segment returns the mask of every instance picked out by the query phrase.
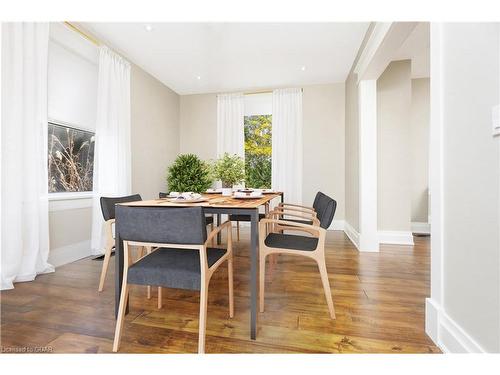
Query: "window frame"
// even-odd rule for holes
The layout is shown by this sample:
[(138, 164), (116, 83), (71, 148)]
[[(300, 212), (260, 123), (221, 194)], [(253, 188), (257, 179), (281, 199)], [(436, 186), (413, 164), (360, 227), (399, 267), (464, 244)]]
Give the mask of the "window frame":
[[(92, 200), (95, 195), (95, 190), (90, 191), (72, 192), (48, 192), (49, 208), (50, 211), (58, 211), (68, 209), (91, 207), (92, 205)], [(95, 129), (91, 129), (90, 127), (80, 126), (63, 121), (50, 118), (48, 118), (47, 125), (51, 124), (76, 130), (91, 133), (95, 136)], [(94, 183), (94, 172), (93, 170), (92, 179)]]

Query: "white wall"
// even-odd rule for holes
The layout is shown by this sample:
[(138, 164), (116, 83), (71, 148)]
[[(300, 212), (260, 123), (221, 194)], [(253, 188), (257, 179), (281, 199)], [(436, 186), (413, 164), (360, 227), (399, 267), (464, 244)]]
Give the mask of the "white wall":
[[(303, 187), (303, 203), (311, 205), (317, 191), (321, 190), (338, 201), (338, 207), (335, 217), (337, 229), (341, 226), (344, 219), (345, 195), (345, 123), (344, 119), (345, 107), (344, 99), (345, 88), (343, 83), (307, 86), (303, 87), (303, 168), (304, 172)], [(217, 102), (215, 94), (181, 95), (180, 102), (180, 153), (195, 153), (201, 158), (207, 160), (216, 158), (216, 144)], [(258, 101), (250, 105), (260, 108), (267, 108), (265, 103), (266, 95), (251, 99)]]
[(454, 352), (475, 351), (500, 352), (500, 291), (499, 236), (500, 180), (499, 137), (492, 137), (491, 109), (500, 102), (500, 24), (453, 23), (449, 24), (432, 24), (431, 29), (431, 184), (432, 246), (431, 299), (427, 301), (426, 318), (426, 331), (443, 349)]
[[(334, 219), (341, 222), (345, 217), (345, 83), (323, 85), (305, 86), (303, 90), (303, 185), (303, 204), (311, 206), (317, 192), (321, 191), (335, 199), (338, 204)], [(340, 222), (336, 229), (344, 229)]]
[(157, 198), (160, 191), (165, 191), (167, 169), (179, 153), (179, 142), (180, 96), (137, 66), (132, 65), (131, 74), (131, 107), (132, 191), (141, 194), (143, 199), (152, 199)]
[(345, 221), (354, 231), (359, 232), (359, 127), (358, 114), (359, 110), (358, 103), (358, 87), (356, 74), (351, 73), (346, 80), (345, 89), (345, 207)]
[(411, 82), (411, 64), (410, 60), (391, 62), (384, 72), (377, 81), (377, 119), (378, 141), (377, 149), (378, 157), (377, 167), (378, 171), (377, 181), (378, 185), (378, 231), (398, 231), (410, 233), (411, 227), (410, 223), (411, 211), (411, 195), (410, 178), (411, 174), (410, 128)]
[(184, 154), (191, 153), (198, 155), (201, 159), (206, 160), (216, 159), (217, 155), (217, 98), (216, 94), (200, 94), (198, 95), (184, 95), (180, 97), (180, 152)]
[(429, 134), (430, 112), (430, 82), (429, 78), (420, 78), (411, 80), (412, 91), (411, 98), (410, 125), (411, 168), (411, 221), (418, 223), (428, 223), (428, 198), (429, 176)]

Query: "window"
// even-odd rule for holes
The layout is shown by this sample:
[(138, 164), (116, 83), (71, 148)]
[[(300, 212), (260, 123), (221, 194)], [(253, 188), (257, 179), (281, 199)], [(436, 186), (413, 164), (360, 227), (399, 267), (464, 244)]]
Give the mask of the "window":
[(94, 151), (94, 132), (81, 130), (53, 123), (48, 123), (48, 189), (49, 193), (67, 192), (87, 192), (92, 191), (93, 185)]
[(251, 115), (244, 117), (245, 153), (246, 186), (254, 188), (271, 188), (272, 145), (272, 115)]

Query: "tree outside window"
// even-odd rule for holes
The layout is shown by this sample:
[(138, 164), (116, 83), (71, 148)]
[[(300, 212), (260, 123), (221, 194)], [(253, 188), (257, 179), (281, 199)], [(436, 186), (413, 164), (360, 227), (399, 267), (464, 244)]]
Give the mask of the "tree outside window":
[(245, 116), (244, 121), (245, 149), (245, 162), (246, 186), (253, 188), (271, 188), (272, 145), (272, 115), (254, 115), (250, 116)]

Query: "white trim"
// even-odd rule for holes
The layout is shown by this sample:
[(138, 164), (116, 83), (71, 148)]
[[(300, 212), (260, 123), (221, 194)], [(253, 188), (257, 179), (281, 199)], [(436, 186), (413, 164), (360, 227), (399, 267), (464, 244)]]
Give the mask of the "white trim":
[(426, 298), (425, 303), (425, 331), (427, 334), (435, 344), (438, 344), (439, 338), (438, 332), (439, 320), (439, 307), (436, 303), (432, 298)]
[(49, 193), (48, 196), (48, 201), (69, 200), (92, 198), (95, 194), (91, 191), (88, 192), (69, 192), (53, 193)]
[(444, 353), (487, 353), (460, 325), (455, 321), (431, 298), (426, 298), (426, 331), (429, 336), (438, 346)]
[(377, 232), (377, 206), (378, 202), (377, 191), (377, 89), (376, 80), (361, 80), (358, 86), (359, 104), (359, 148), (360, 152), (359, 159), (359, 244), (358, 250), (363, 251), (375, 252), (379, 251), (379, 244)]
[[(84, 193), (61, 193), (49, 194), (49, 212), (68, 210), (77, 209), (87, 208), (92, 207), (92, 200), (93, 194), (91, 191), (90, 194)], [(53, 196), (56, 194), (70, 194), (63, 196), (64, 195)]]
[(439, 318), (435, 323), (435, 327), (430, 324), (436, 314), (436, 308), (444, 302), (443, 269), (443, 215), (444, 211), (443, 202), (443, 152), (444, 148), (443, 141), (443, 56), (443, 35), (442, 24), (433, 22), (430, 27), (430, 103), (431, 109), (430, 113), (429, 168), (429, 181), (431, 225), (431, 272), (430, 276), (431, 286), (431, 296), (426, 305), (426, 323), (426, 332), (437, 345), (439, 341)]
[(346, 235), (359, 251), (359, 234), (346, 220), (344, 223), (344, 232)]
[(394, 59), (394, 55), (399, 49), (418, 24), (418, 22), (391, 22), (389, 23), (377, 22), (354, 70), (357, 75), (358, 83), (362, 80), (377, 80), (385, 70), (389, 64)]
[(54, 267), (58, 267), (78, 260), (92, 255), (91, 250), (90, 240), (80, 242), (76, 243), (50, 250), (49, 255), (48, 262), (54, 266)]
[(422, 222), (412, 222), (411, 225), (411, 229), (412, 233), (425, 234), (430, 234), (431, 230), (431, 228), (430, 223)]
[(407, 245), (414, 246), (413, 236), (411, 231), (379, 231), (378, 233), (379, 243), (386, 244), (403, 245)]
[(363, 50), (353, 71), (358, 77), (362, 77), (365, 72), (370, 64), (377, 51), (381, 46), (389, 31), (393, 22), (377, 22)]

